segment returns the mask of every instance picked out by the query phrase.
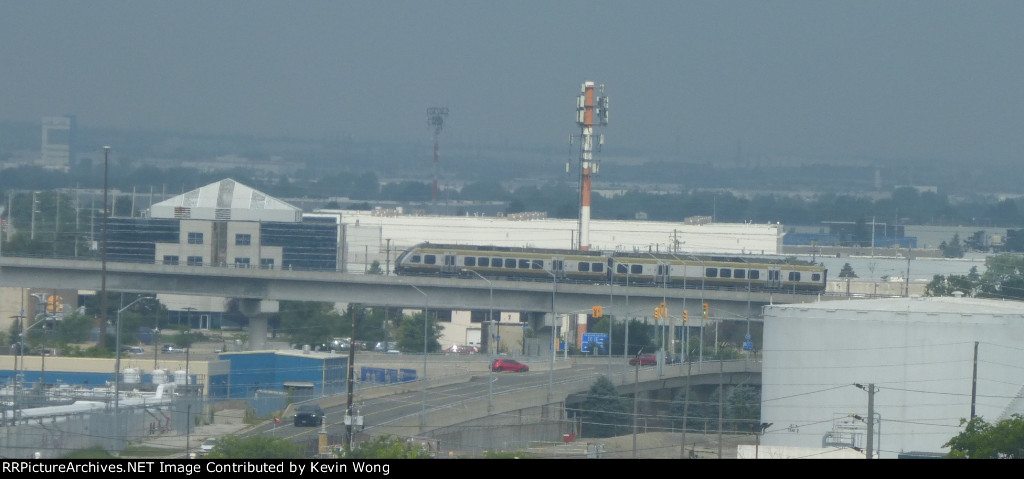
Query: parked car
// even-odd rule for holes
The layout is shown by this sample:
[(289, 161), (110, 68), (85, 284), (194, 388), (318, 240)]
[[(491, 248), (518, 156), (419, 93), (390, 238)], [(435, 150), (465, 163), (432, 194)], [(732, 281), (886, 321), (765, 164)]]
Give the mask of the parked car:
[(385, 342), (377, 342), (374, 347), (374, 350), (378, 352), (392, 353), (393, 354), (398, 352), (395, 342), (389, 341)]
[(348, 351), (351, 343), (349, 338), (334, 338), (327, 346), (330, 350), (337, 351)]
[(474, 346), (460, 345), (453, 345), (446, 351), (450, 353), (461, 354), (475, 354), (479, 352), (478, 348)]
[(651, 366), (657, 364), (657, 358), (655, 354), (644, 354), (637, 356), (635, 356), (629, 359), (629, 365)]
[(217, 440), (216, 438), (207, 438), (201, 443), (198, 454), (200, 456), (204, 456), (209, 454), (214, 448), (216, 446)]
[(123, 347), (122, 350), (123, 353), (132, 354), (142, 354), (145, 352), (144, 348), (135, 346), (133, 347)]
[(312, 426), (318, 426), (322, 424), (324, 412), (320, 406), (316, 404), (306, 404), (298, 406), (298, 407), (294, 416), (294, 425), (297, 426), (307, 425)]
[(185, 350), (174, 345), (168, 344), (164, 344), (162, 348), (162, 352), (166, 354), (184, 354)]
[(526, 365), (515, 360), (500, 358), (492, 361), (491, 366), (491, 370), (497, 372), (503, 371), (522, 372), (528, 372), (530, 368)]

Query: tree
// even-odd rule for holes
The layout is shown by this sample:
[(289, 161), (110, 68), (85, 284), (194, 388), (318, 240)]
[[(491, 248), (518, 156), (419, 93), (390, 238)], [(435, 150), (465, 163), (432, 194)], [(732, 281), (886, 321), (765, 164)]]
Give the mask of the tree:
[(951, 258), (959, 258), (964, 256), (964, 249), (958, 234), (954, 234), (954, 236), (949, 243), (943, 242), (939, 245), (944, 257)]
[[(280, 324), (284, 333), (288, 335), (292, 343), (303, 345), (319, 345), (326, 344), (332, 337), (340, 336), (341, 325), (345, 322), (343, 317), (334, 310), (332, 304), (323, 302), (281, 301)], [(347, 322), (351, 326), (351, 319)]]
[(966, 428), (942, 446), (952, 449), (947, 457), (954, 458), (981, 459), (993, 459), (1002, 458), (1015, 459), (1024, 458), (1024, 417), (1019, 414), (1013, 414), (1010, 418), (1002, 420), (993, 425), (986, 422), (980, 417), (976, 417), (969, 420), (961, 419), (961, 427), (966, 424)]
[(843, 267), (838, 276), (841, 278), (858, 278), (857, 274), (854, 271), (850, 263), (845, 263)]
[(727, 399), (727, 407), (725, 413), (726, 417), (730, 419), (737, 430), (748, 431), (754, 432), (757, 426), (760, 422), (760, 389), (753, 386), (745, 385), (735, 386), (728, 394)]
[[(402, 320), (397, 332), (397, 346), (400, 351), (405, 352), (422, 352), (424, 345), (424, 314), (420, 313), (410, 317), (406, 316)], [(427, 348), (428, 352), (438, 352), (442, 349), (438, 340), (441, 330), (441, 328), (437, 321), (430, 321), (427, 342)]]
[(430, 452), (420, 444), (412, 442), (400, 437), (385, 434), (359, 443), (353, 448), (338, 453), (339, 458), (384, 459), (427, 459), (431, 457)]
[(243, 438), (232, 435), (220, 437), (213, 449), (206, 457), (212, 459), (298, 459), (304, 456), (296, 444), (287, 439), (260, 435)]
[(625, 434), (629, 429), (631, 422), (630, 409), (625, 399), (619, 395), (614, 385), (607, 376), (600, 376), (588, 391), (587, 398), (582, 404), (580, 412), (583, 423), (581, 435), (588, 437), (610, 437)]

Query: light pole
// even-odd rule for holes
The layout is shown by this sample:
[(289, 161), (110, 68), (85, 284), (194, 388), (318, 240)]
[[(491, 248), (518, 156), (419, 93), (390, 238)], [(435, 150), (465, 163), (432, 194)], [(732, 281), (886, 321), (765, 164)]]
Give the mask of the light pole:
[(121, 347), (120, 342), (121, 320), (120, 322), (121, 313), (136, 303), (145, 299), (153, 299), (147, 296), (143, 296), (137, 298), (125, 306), (119, 309), (116, 316), (117, 323), (115, 327), (116, 346), (115, 367), (115, 414), (119, 413), (120, 379), (120, 369)]
[(553, 386), (553, 373), (556, 351), (556, 328), (555, 305), (557, 278), (556, 274), (551, 271), (543, 270), (552, 276), (552, 289), (551, 312), (552, 327), (551, 338), (551, 358), (549, 370), (548, 399), (550, 401), (552, 396)]
[(427, 355), (428, 315), (427, 313), (429, 297), (424, 291), (412, 284), (407, 284), (411, 287), (424, 296), (424, 308), (423, 312), (424, 328), (423, 351), (423, 373), (421, 393), (421, 414), (420, 418), (421, 422), (421, 427), (425, 425), (425, 411), (427, 379)]
[(100, 307), (101, 313), (99, 345), (101, 349), (105, 347), (106, 326), (107, 316), (107, 302), (106, 285), (107, 269), (106, 265), (107, 259), (107, 245), (108, 209), (108, 162), (110, 146), (104, 146), (104, 176), (103, 199), (103, 214), (102, 237), (101, 260), (101, 290)]
[[(489, 286), (489, 314), (488, 312), (489, 328), (488, 335), (492, 336), (496, 335), (495, 326), (493, 315), (493, 286), (492, 282), (474, 270), (464, 269), (462, 270), (472, 273), (481, 279), (487, 282)], [(490, 366), (493, 363), (495, 350), (497, 345), (497, 339), (493, 346), (489, 338), (488, 344), (489, 362), (489, 367), (488, 382), (489, 386), (488, 393), (488, 411), (490, 412), (493, 407), (493, 367)]]

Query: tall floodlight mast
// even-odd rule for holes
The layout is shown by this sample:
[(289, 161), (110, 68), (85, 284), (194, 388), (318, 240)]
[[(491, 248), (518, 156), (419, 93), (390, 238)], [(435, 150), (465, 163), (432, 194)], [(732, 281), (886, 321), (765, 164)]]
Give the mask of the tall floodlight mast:
[(448, 107), (429, 107), (427, 110), (427, 122), (429, 127), (433, 128), (434, 145), (433, 164), (433, 193), (432, 198), (435, 203), (437, 201), (438, 187), (438, 179), (439, 161), (438, 157), (439, 147), (438, 139), (443, 127), (443, 123), (448, 114)]
[[(603, 95), (604, 91), (604, 85), (596, 86), (594, 82), (588, 82), (581, 84), (581, 92), (577, 100), (577, 124), (581, 127), (580, 140), (580, 204), (579, 227), (579, 250), (585, 251), (590, 249), (589, 235), (591, 184), (591, 176), (598, 173), (599, 165), (593, 158), (594, 148), (594, 126), (606, 126), (608, 122), (608, 97)], [(598, 141), (600, 146), (603, 142), (603, 134)]]

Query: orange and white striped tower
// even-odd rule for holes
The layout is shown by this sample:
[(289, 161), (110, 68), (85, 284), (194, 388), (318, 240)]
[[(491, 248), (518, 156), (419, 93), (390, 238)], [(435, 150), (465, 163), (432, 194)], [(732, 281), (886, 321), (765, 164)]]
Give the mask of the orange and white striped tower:
[[(604, 85), (596, 86), (594, 82), (588, 82), (581, 84), (581, 92), (577, 100), (577, 124), (581, 127), (580, 140), (580, 206), (579, 229), (579, 249), (585, 251), (590, 249), (589, 236), (589, 230), (591, 199), (591, 176), (598, 173), (599, 165), (593, 158), (594, 148), (594, 125), (605, 126), (608, 120), (608, 98), (603, 95)], [(603, 134), (599, 140), (599, 145), (603, 143)]]

